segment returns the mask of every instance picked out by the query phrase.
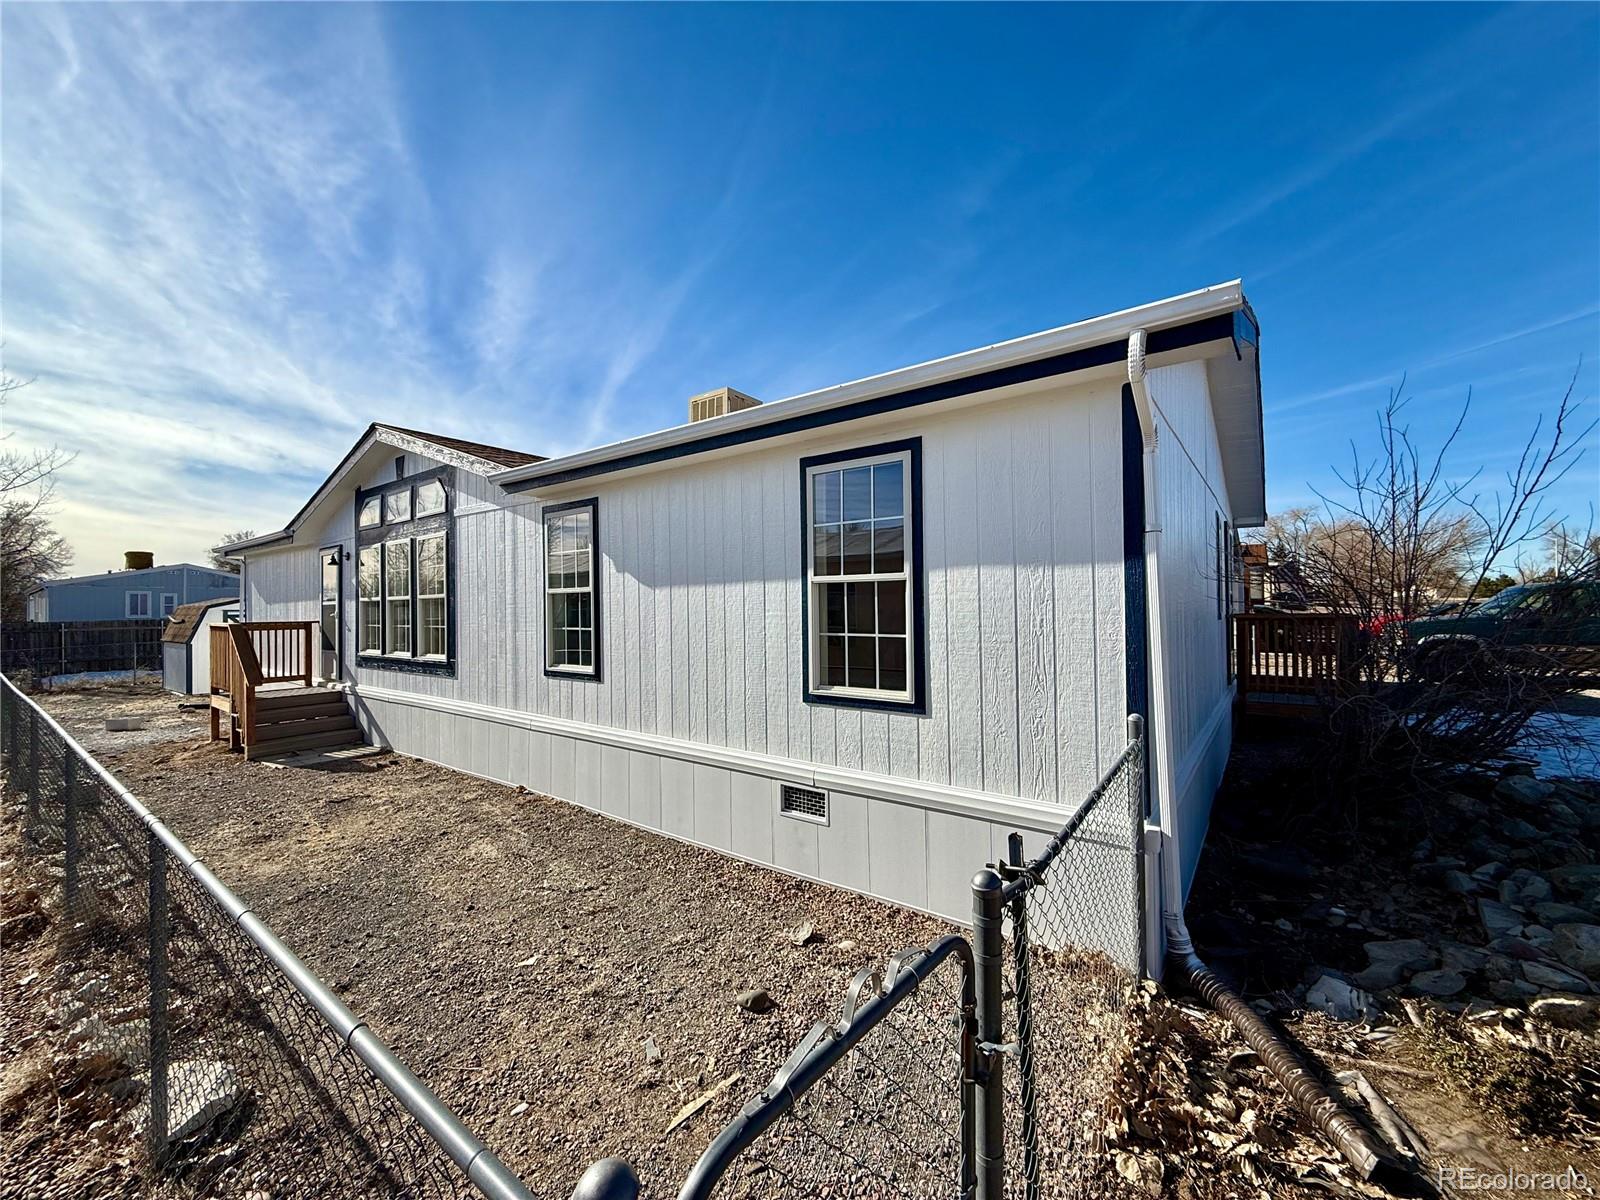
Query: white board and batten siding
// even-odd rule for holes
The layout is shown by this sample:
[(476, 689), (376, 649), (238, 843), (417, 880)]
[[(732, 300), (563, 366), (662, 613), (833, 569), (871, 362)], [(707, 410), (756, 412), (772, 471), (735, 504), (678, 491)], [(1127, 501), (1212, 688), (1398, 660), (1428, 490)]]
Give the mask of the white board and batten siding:
[[(1116, 381), (1056, 385), (1019, 398), (863, 429), (841, 424), (811, 439), (567, 489), (559, 499), (598, 497), (603, 653), (600, 682), (545, 676), (542, 507), (458, 468), (454, 515), (456, 669), (453, 677), (361, 668), (349, 674), (359, 719), (369, 736), (404, 753), (544, 793), (754, 861), (961, 920), (970, 916), (970, 877), (1019, 829), (1040, 844), (1121, 750), (1125, 740), (1121, 399)], [(802, 681), (801, 457), (915, 436), (922, 439), (927, 715), (884, 713), (804, 703)], [(351, 541), (351, 503), (342, 504), (336, 527), (300, 538), (307, 548), (249, 556), (249, 619), (315, 619), (318, 545)], [(830, 795), (827, 825), (779, 814), (780, 784), (815, 786)], [(353, 645), (353, 572), (346, 576), (346, 646)], [(371, 470), (369, 484), (393, 478), (392, 462)]]
[(1206, 361), (1190, 361), (1149, 372), (1150, 393), (1157, 410), (1159, 491), (1161, 511), (1160, 569), (1163, 652), (1170, 742), (1173, 749), (1175, 823), (1185, 895), (1193, 879), (1208, 822), (1212, 798), (1221, 782), (1231, 741), (1233, 689), (1228, 674), (1227, 614), (1218, 610), (1217, 530), (1219, 520), (1233, 526), (1209, 394)]

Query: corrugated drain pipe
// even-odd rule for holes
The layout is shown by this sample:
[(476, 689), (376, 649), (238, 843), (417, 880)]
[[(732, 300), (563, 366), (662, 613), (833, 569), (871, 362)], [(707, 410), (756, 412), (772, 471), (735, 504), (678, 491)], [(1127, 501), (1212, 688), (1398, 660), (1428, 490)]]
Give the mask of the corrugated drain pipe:
[(1238, 1031), (1248, 1045), (1268, 1067), (1304, 1114), (1325, 1133), (1364, 1180), (1369, 1179), (1386, 1159), (1367, 1132), (1312, 1075), (1291, 1048), (1244, 1002), (1242, 998), (1198, 957), (1181, 919), (1167, 922), (1168, 969), (1175, 972)]
[[(1172, 815), (1164, 803), (1157, 814), (1161, 826), (1162, 906), (1169, 969), (1190, 985), (1212, 1008), (1229, 1021), (1273, 1074), (1305, 1115), (1322, 1130), (1365, 1181), (1387, 1160), (1371, 1137), (1306, 1068), (1294, 1051), (1196, 954), (1183, 919), (1183, 893), (1173, 838)], [(1139, 329), (1130, 334), (1127, 356), (1128, 377), (1143, 440), (1146, 573), (1152, 712), (1156, 759), (1156, 782), (1162, 798), (1173, 796), (1173, 748), (1167, 735), (1171, 728), (1166, 705), (1160, 560), (1159, 550), (1163, 526), (1156, 459), (1158, 443), (1156, 412), (1146, 376), (1146, 330)]]

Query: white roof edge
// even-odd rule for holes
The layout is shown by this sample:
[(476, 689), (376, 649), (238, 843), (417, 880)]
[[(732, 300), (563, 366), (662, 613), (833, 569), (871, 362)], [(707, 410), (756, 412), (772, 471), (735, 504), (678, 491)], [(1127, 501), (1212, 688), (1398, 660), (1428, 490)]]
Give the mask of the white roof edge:
[(237, 542), (220, 544), (216, 549), (225, 555), (231, 556), (236, 553), (272, 544), (292, 537), (291, 530), (285, 529), (257, 536)]
[[(768, 403), (714, 419), (718, 433), (753, 427), (878, 396), (1042, 358), (1123, 337), (1138, 329), (1158, 329), (1240, 309), (1246, 305), (1240, 278), (1184, 294)], [(678, 426), (532, 464), (500, 470), (489, 478), (497, 484), (512, 483), (590, 465), (624, 455), (664, 448), (694, 440), (708, 432), (709, 421)]]

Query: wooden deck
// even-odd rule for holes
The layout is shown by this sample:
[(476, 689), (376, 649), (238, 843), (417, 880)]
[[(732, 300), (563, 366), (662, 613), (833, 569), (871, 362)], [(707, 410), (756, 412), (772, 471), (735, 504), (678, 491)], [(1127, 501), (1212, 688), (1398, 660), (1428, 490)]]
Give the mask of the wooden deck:
[(1332, 614), (1251, 614), (1240, 614), (1234, 618), (1234, 649), (1239, 703), (1246, 714), (1310, 718), (1322, 717), (1338, 698), (1356, 688), (1355, 653), (1358, 630), (1353, 618)]

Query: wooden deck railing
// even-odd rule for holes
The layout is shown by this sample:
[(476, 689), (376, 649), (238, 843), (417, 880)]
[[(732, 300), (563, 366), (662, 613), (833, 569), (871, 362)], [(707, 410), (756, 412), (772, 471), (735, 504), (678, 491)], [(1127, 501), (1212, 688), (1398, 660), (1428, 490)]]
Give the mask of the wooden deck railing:
[(1262, 710), (1324, 702), (1355, 682), (1357, 625), (1353, 618), (1334, 614), (1251, 614), (1241, 614), (1234, 618), (1234, 648), (1239, 693), (1247, 708)]
[(313, 677), (314, 622), (234, 622), (211, 627), (211, 649), (212, 737), (219, 737), (218, 698), (225, 695), (230, 716), (230, 742), (236, 750), (254, 745), (258, 688), (268, 684), (299, 683), (310, 687)]

